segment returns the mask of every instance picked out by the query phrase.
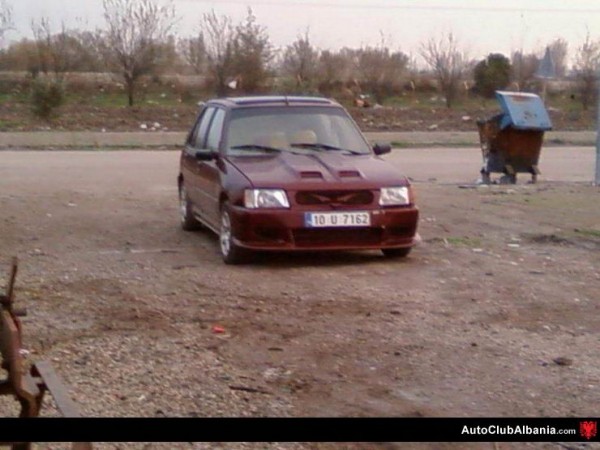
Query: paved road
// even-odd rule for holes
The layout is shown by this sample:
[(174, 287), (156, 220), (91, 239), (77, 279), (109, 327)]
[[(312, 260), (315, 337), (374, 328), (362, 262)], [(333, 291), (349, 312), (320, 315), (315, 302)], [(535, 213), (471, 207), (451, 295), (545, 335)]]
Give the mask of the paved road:
[[(127, 151), (93, 152), (87, 151), (57, 151), (53, 152), (33, 151), (3, 151), (0, 155), (0, 195), (3, 185), (9, 186), (10, 182), (23, 177), (41, 178), (41, 183), (50, 189), (57, 184), (66, 187), (80, 185), (82, 179), (89, 183), (107, 184), (108, 189), (116, 176), (135, 185), (134, 178), (145, 181), (149, 178), (156, 180), (156, 189), (174, 187), (178, 166), (178, 152), (170, 151), (156, 151), (152, 152), (131, 150)], [(481, 162), (481, 152), (476, 148), (422, 148), (418, 149), (397, 149), (386, 157), (404, 173), (416, 181), (435, 181), (443, 183), (470, 183), (478, 179)], [(539, 166), (542, 172), (539, 181), (590, 182), (594, 179), (595, 149), (591, 147), (551, 147), (543, 149)], [(519, 174), (519, 184), (529, 180), (529, 174)], [(135, 167), (135, 177), (127, 170), (119, 170), (125, 167)], [(31, 170), (25, 170), (28, 166)]]

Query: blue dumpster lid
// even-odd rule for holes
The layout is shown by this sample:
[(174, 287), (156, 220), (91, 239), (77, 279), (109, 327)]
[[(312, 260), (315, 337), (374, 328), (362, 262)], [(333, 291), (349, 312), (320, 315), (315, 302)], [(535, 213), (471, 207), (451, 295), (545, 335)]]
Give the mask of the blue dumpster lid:
[(540, 97), (531, 93), (496, 91), (496, 96), (504, 113), (500, 125), (501, 129), (511, 126), (517, 129), (544, 130), (549, 130), (553, 127), (550, 118)]

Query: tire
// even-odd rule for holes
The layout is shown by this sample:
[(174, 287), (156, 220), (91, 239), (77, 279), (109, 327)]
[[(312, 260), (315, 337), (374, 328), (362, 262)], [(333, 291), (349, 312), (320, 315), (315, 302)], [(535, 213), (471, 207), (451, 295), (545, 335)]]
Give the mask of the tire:
[(395, 248), (381, 249), (382, 252), (385, 257), (392, 258), (402, 258), (407, 257), (410, 253), (412, 249), (412, 247), (407, 247), (409, 248)]
[(182, 183), (179, 189), (179, 199), (180, 221), (182, 229), (186, 231), (192, 231), (197, 230), (201, 228), (201, 224), (194, 216), (192, 210), (192, 206), (189, 200), (184, 184)]
[(219, 244), (222, 257), (224, 262), (231, 265), (245, 263), (248, 257), (248, 252), (234, 243), (231, 226), (231, 218), (229, 212), (229, 205), (226, 201), (221, 207), (220, 217)]

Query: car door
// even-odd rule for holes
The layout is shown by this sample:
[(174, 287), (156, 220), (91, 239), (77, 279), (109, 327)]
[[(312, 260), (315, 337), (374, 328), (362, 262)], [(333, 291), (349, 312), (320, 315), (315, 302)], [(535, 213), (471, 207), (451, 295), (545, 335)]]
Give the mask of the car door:
[[(215, 158), (205, 161), (199, 161), (199, 165), (198, 169), (200, 189), (203, 195), (202, 204), (203, 212), (205, 218), (215, 229), (219, 228), (220, 217), (219, 210), (219, 199), (221, 190), (220, 175), (220, 167), (222, 163), (219, 156)], [(211, 152), (215, 155), (219, 155), (220, 146), (222, 139), (226, 113), (225, 109), (217, 108), (212, 118), (205, 142), (205, 148), (203, 151)]]
[(212, 105), (203, 110), (187, 140), (185, 149), (182, 155), (182, 173), (186, 189), (189, 197), (193, 205), (195, 212), (205, 216), (203, 209), (204, 197), (202, 193), (200, 174), (201, 168), (200, 162), (197, 156), (198, 152), (206, 151), (205, 148), (206, 137), (213, 116), (216, 110)]

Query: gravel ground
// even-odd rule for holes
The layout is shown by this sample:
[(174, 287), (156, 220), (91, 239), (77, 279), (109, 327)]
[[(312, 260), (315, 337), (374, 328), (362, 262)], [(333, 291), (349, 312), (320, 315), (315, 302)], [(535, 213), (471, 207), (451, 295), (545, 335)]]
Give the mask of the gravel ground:
[[(378, 252), (260, 255), (252, 265), (231, 268), (220, 261), (215, 237), (208, 232), (186, 233), (178, 228), (176, 189), (177, 155), (172, 152), (3, 152), (0, 167), (0, 270), (4, 273), (11, 255), (21, 257), (16, 299), (30, 312), (23, 322), (31, 360), (50, 359), (85, 416), (111, 417), (306, 416), (461, 416), (596, 416), (600, 395), (598, 296), (600, 285), (600, 206), (598, 188), (577, 180), (587, 169), (584, 156), (559, 161), (571, 179), (541, 178), (540, 184), (459, 189), (478, 169), (435, 159), (421, 160), (428, 152), (396, 152), (390, 159), (415, 180), (424, 242), (407, 260), (386, 260)], [(97, 444), (99, 448), (349, 448), (592, 448), (557, 443), (524, 445), (336, 444), (137, 444)], [(57, 415), (50, 401), (43, 409), (43, 416)], [(548, 153), (545, 162), (549, 168), (559, 153)], [(0, 408), (8, 413), (13, 406), (3, 397)]]

